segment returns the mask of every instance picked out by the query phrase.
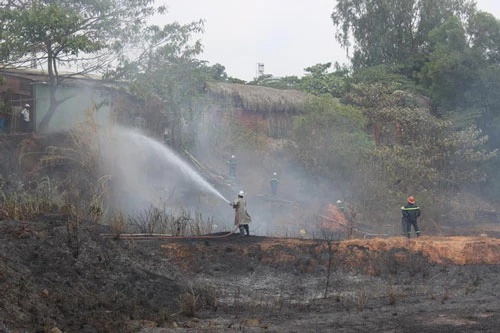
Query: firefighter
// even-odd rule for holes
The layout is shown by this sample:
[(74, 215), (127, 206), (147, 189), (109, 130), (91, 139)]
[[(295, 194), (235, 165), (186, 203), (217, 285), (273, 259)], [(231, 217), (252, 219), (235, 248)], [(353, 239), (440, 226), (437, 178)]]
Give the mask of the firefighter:
[(412, 224), (417, 237), (421, 236), (420, 235), (420, 230), (417, 224), (417, 219), (421, 213), (420, 207), (416, 204), (413, 196), (409, 196), (407, 200), (407, 204), (401, 208), (402, 210), (402, 219), (403, 231), (406, 236), (410, 239), (411, 229)]
[(229, 171), (229, 175), (233, 177), (236, 177), (236, 175), (237, 161), (235, 155), (232, 155), (230, 159), (226, 162), (228, 166)]
[(344, 205), (341, 200), (337, 200), (336, 205), (337, 203), (337, 207), (343, 214), (344, 212)]
[(244, 198), (244, 191), (241, 190), (238, 194), (238, 198), (229, 204), (235, 209), (235, 216), (234, 225), (239, 225), (240, 235), (243, 236), (246, 234), (246, 236), (250, 236), (249, 229), (249, 223), (251, 222), (251, 218), (246, 209), (246, 201)]
[(277, 175), (277, 172), (274, 172), (272, 177), (270, 181), (271, 194), (275, 196), (277, 193), (279, 185), (279, 179)]
[(23, 126), (22, 128), (24, 133), (29, 131), (30, 123), (30, 106), (29, 104), (25, 104), (25, 105), (21, 112), (21, 118)]

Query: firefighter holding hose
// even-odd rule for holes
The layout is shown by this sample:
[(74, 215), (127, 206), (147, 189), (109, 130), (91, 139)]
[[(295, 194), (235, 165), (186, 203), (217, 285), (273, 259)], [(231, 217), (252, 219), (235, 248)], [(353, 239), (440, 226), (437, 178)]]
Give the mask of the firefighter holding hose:
[(246, 209), (246, 201), (244, 198), (245, 193), (241, 190), (238, 194), (238, 198), (229, 204), (235, 209), (235, 216), (234, 225), (239, 225), (240, 235), (243, 236), (246, 234), (246, 236), (250, 236), (249, 229), (249, 223), (251, 222), (251, 218)]

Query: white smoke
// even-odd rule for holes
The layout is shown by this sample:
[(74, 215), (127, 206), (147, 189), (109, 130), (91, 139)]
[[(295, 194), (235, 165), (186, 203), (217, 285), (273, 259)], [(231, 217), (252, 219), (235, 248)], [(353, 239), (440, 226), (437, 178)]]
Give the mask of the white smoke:
[(228, 202), (215, 188), (204, 179), (173, 151), (162, 143), (145, 135), (137, 130), (117, 126), (100, 131), (99, 142), (102, 172), (112, 175), (112, 184), (114, 191), (115, 205), (122, 210), (129, 213), (135, 211), (147, 209), (152, 206), (160, 206), (165, 204), (172, 207), (189, 207), (195, 204), (194, 196), (189, 195), (194, 192), (201, 192), (221, 199)]

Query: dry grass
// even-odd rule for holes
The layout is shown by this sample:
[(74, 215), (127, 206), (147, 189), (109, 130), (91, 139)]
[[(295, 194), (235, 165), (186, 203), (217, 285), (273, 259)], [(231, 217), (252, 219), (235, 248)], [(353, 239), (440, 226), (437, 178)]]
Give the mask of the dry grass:
[(130, 214), (127, 219), (127, 224), (130, 228), (132, 232), (144, 233), (151, 234), (155, 233), (172, 235), (173, 236), (196, 236), (208, 234), (213, 232), (213, 220), (209, 218), (204, 219), (201, 214), (196, 213), (193, 218), (187, 210), (183, 210), (178, 214), (171, 212), (167, 206), (164, 204), (162, 208), (151, 206), (148, 208), (143, 210), (136, 214)]
[(61, 208), (64, 202), (64, 195), (49, 177), (43, 177), (40, 181), (32, 182), (29, 189), (25, 189), (20, 183), (17, 189), (4, 189), (0, 190), (1, 215), (5, 218), (9, 218), (23, 221), (31, 219), (39, 214), (56, 214), (61, 213)]
[(390, 305), (394, 305), (398, 302), (397, 301), (401, 296), (398, 292), (394, 286), (389, 286), (388, 293), (388, 302)]
[(187, 292), (183, 293), (178, 296), (179, 311), (187, 316), (195, 316), (196, 313), (199, 308), (199, 294), (198, 296), (192, 288), (191, 289), (191, 290)]
[(364, 287), (360, 289), (357, 296), (357, 308), (359, 312), (363, 311), (367, 304), (369, 297), (367, 290)]
[(212, 310), (216, 311), (218, 307), (218, 298), (216, 288), (210, 285), (206, 284), (202, 285), (197, 285), (197, 286), (193, 288), (193, 292), (198, 296), (199, 305), (203, 307), (207, 307)]
[(115, 214), (110, 217), (109, 222), (114, 234), (115, 234), (118, 239), (122, 233), (126, 232), (126, 228), (127, 224), (125, 217), (120, 213), (116, 214)]
[[(69, 220), (77, 221), (86, 220), (97, 222), (107, 213), (107, 197), (110, 177), (99, 173), (99, 151), (95, 118), (96, 108), (87, 111), (87, 121), (78, 125), (67, 133), (44, 137), (38, 140), (32, 139), (21, 142), (18, 160), (21, 168), (30, 179), (29, 184), (19, 184), (16, 188), (0, 189), (1, 215), (8, 218), (23, 220), (28, 220), (39, 214), (65, 214)], [(65, 171), (65, 178), (59, 177), (52, 180), (49, 175), (53, 175), (54, 168)], [(42, 143), (45, 141), (57, 141), (57, 146)]]
[(259, 86), (216, 82), (207, 84), (207, 89), (211, 94), (225, 98), (233, 103), (234, 106), (256, 111), (261, 112), (281, 112), (298, 113), (302, 111), (302, 107), (305, 102), (311, 96), (306, 93), (295, 90), (283, 90)]

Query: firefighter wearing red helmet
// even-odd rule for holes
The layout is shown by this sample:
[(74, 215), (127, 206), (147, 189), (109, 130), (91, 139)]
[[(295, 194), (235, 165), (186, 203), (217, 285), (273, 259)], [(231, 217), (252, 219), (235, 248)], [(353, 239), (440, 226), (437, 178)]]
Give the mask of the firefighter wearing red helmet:
[(417, 237), (421, 236), (420, 235), (420, 230), (417, 223), (417, 218), (421, 215), (421, 211), (419, 206), (417, 205), (413, 196), (409, 196), (407, 200), (407, 204), (402, 207), (402, 221), (403, 231), (406, 236), (410, 239), (411, 230), (411, 226), (413, 226), (415, 232)]

